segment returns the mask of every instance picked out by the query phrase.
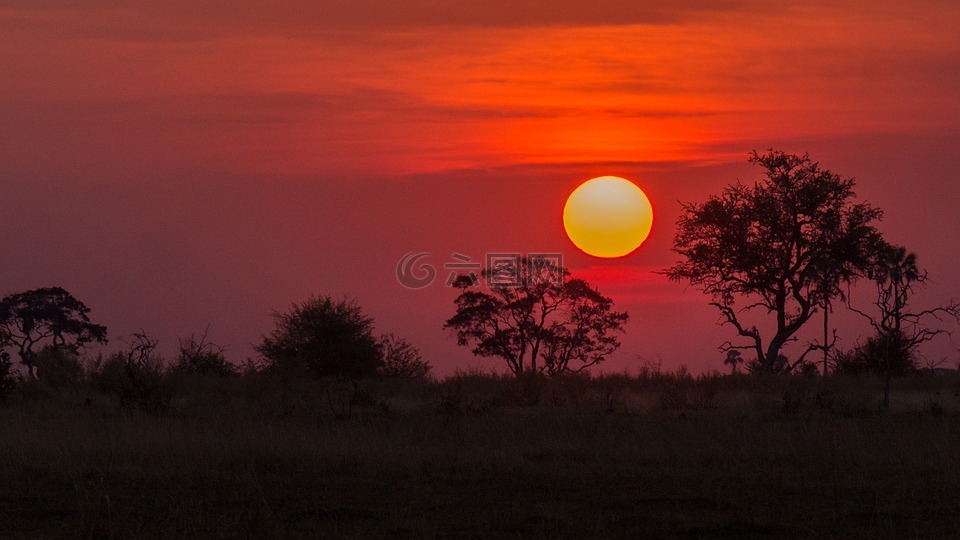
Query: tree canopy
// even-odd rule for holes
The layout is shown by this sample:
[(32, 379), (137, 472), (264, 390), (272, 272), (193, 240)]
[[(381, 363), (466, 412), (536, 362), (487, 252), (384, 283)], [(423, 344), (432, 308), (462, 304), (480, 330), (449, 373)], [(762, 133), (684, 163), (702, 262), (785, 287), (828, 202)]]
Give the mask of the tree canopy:
[[(554, 374), (569, 371), (577, 372), (601, 362), (620, 346), (619, 335), (628, 319), (628, 314), (613, 311), (613, 302), (581, 279), (568, 279), (569, 272), (557, 266), (531, 269), (531, 261), (525, 258), (520, 263), (517, 283), (506, 286), (491, 286), (489, 293), (477, 289), (478, 285), (470, 276), (459, 276), (454, 284), (462, 290), (455, 301), (456, 313), (444, 325), (456, 333), (458, 344), (471, 347), (475, 355), (503, 358), (514, 375), (526, 372)], [(501, 269), (486, 268), (481, 271), (488, 283)], [(563, 279), (541, 279), (544, 272)]]
[(31, 377), (35, 377), (35, 358), (40, 349), (48, 347), (76, 354), (85, 345), (92, 342), (106, 343), (106, 327), (90, 322), (89, 315), (90, 309), (64, 289), (59, 287), (36, 289), (9, 295), (0, 300), (0, 349), (10, 346), (15, 348), (22, 364), (26, 366)]
[[(688, 282), (712, 297), (711, 304), (720, 310), (723, 323), (732, 325), (743, 341), (724, 343), (723, 350), (747, 349), (755, 351), (757, 364), (764, 372), (778, 369), (781, 350), (820, 307), (827, 305), (830, 298), (840, 294), (841, 286), (865, 274), (882, 239), (874, 224), (882, 216), (881, 211), (863, 202), (855, 203), (854, 182), (822, 168), (806, 155), (800, 156), (772, 150), (763, 154), (752, 152), (749, 162), (761, 168), (765, 178), (751, 186), (738, 181), (703, 203), (683, 204), (673, 248), (683, 259), (664, 272), (671, 280)], [(772, 333), (762, 331), (757, 325), (748, 323), (744, 315), (752, 310), (768, 314), (774, 319)]]

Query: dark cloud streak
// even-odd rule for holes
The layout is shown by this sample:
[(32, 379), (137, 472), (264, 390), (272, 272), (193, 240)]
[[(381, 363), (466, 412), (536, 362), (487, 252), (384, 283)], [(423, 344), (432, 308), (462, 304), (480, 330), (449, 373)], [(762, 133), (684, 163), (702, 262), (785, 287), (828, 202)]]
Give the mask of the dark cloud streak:
[(237, 0), (230, 2), (191, 1), (121, 0), (98, 2), (94, 9), (89, 2), (66, 0), (6, 1), (6, 13), (0, 12), (0, 27), (6, 31), (53, 32), (63, 37), (147, 41), (183, 41), (238, 34), (248, 35), (257, 33), (302, 35), (340, 29), (373, 29), (402, 31), (425, 27), (452, 26), (508, 28), (568, 26), (670, 25), (705, 19), (719, 13), (761, 9), (764, 4), (735, 0), (652, 2), (632, 0), (597, 0), (588, 3), (577, 0), (561, 0), (547, 3), (539, 0), (518, 0), (497, 2), (410, 0), (401, 2), (392, 0), (352, 0), (300, 1), (277, 4), (254, 0)]

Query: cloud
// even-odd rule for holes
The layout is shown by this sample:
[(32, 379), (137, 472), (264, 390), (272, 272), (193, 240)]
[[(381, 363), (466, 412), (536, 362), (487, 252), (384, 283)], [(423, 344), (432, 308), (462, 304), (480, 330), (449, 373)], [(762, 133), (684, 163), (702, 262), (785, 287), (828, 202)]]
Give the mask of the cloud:
[(620, 305), (657, 304), (700, 303), (704, 301), (703, 296), (693, 291), (686, 290), (685, 286), (670, 283), (668, 279), (660, 273), (664, 268), (629, 264), (612, 264), (608, 265), (594, 265), (578, 268), (570, 268), (572, 278), (582, 279), (608, 296)]
[(716, 13), (750, 9), (755, 11), (760, 4), (739, 0), (677, 0), (670, 2), (645, 2), (633, 0), (597, 0), (587, 3), (576, 0), (557, 0), (547, 3), (537, 0), (498, 0), (487, 2), (468, 0), (404, 0), (302, 0), (274, 4), (263, 0), (235, 0), (228, 2), (181, 0), (109, 0), (97, 3), (94, 9), (89, 2), (70, 0), (14, 0), (6, 2), (5, 19), (17, 18), (19, 24), (41, 21), (37, 14), (58, 15), (59, 31), (78, 36), (107, 39), (167, 40), (187, 38), (191, 32), (207, 35), (223, 35), (237, 33), (307, 33), (335, 29), (370, 29), (401, 30), (440, 26), (461, 26), (499, 28), (513, 28), (550, 26), (667, 25), (702, 19)]
[[(645, 2), (607, 1), (590, 8), (563, 1), (546, 10), (528, 0), (515, 4), (441, 3), (293, 2), (277, 8), (252, 0), (227, 4), (117, 0), (90, 8), (85, 2), (51, 1), (8, 3), (0, 13), (0, 57), (8, 83), (0, 86), (0, 103), (19, 147), (27, 142), (37, 154), (70, 139), (79, 145), (58, 150), (86, 162), (97, 154), (110, 164), (138, 151), (165, 162), (205, 162), (211, 167), (275, 172), (390, 171), (398, 174), (449, 169), (479, 169), (524, 163), (602, 163), (730, 159), (716, 148), (735, 148), (737, 156), (756, 142), (877, 132), (909, 132), (960, 127), (954, 96), (960, 88), (960, 42), (948, 27), (958, 10), (912, 13), (905, 19), (886, 6), (877, 13), (823, 5), (787, 6), (776, 12), (743, 2), (682, 3), (656, 8)], [(7, 158), (22, 161), (23, 152), (13, 151)]]

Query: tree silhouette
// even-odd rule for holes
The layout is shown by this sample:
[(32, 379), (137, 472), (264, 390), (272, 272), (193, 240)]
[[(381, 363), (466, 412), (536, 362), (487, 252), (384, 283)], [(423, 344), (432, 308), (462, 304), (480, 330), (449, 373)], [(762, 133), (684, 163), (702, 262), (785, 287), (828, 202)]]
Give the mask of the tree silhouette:
[(724, 364), (731, 366), (731, 374), (736, 374), (738, 365), (744, 362), (742, 355), (739, 350), (734, 349), (726, 350), (726, 356), (724, 360)]
[(12, 367), (12, 363), (8, 352), (0, 349), (0, 401), (5, 400), (14, 389), (16, 382), (15, 376)]
[(942, 317), (960, 318), (960, 305), (954, 299), (946, 305), (920, 311), (910, 311), (907, 306), (917, 286), (924, 286), (928, 279), (927, 272), (918, 266), (916, 253), (908, 252), (904, 247), (883, 243), (877, 251), (868, 275), (876, 285), (876, 296), (874, 301), (875, 313), (871, 314), (850, 306), (852, 310), (866, 318), (877, 333), (869, 344), (874, 351), (870, 358), (880, 357), (881, 372), (884, 377), (884, 406), (889, 405), (889, 386), (891, 376), (914, 366), (913, 361), (918, 346), (946, 332), (935, 324), (942, 322)]
[(169, 393), (165, 392), (164, 383), (165, 369), (163, 360), (158, 353), (159, 340), (142, 329), (133, 334), (129, 341), (120, 340), (126, 344), (126, 348), (108, 356), (106, 359), (98, 358), (91, 371), (90, 378), (96, 388), (115, 394), (122, 407), (136, 407), (152, 413), (159, 413), (169, 408)]
[(22, 363), (27, 368), (31, 378), (35, 378), (35, 358), (40, 349), (49, 347), (75, 354), (90, 342), (106, 343), (106, 327), (90, 322), (89, 315), (90, 309), (65, 290), (59, 287), (36, 289), (9, 295), (0, 300), (0, 348), (15, 347)]
[(886, 386), (889, 377), (905, 375), (916, 370), (917, 366), (916, 351), (905, 348), (906, 341), (902, 336), (876, 333), (864, 340), (848, 351), (840, 351), (832, 356), (836, 372), (847, 374), (873, 373), (883, 377)]
[[(628, 314), (613, 311), (613, 302), (580, 279), (566, 279), (570, 272), (544, 260), (522, 258), (518, 269), (510, 269), (518, 278), (509, 285), (491, 285), (490, 293), (476, 290), (477, 285), (470, 276), (459, 276), (454, 283), (462, 291), (455, 300), (456, 312), (444, 325), (456, 333), (459, 345), (472, 347), (473, 354), (504, 358), (511, 372), (518, 375), (524, 372), (554, 374), (570, 371), (579, 372), (602, 361), (620, 346), (619, 336), (628, 318)], [(499, 268), (486, 268), (481, 273), (490, 285), (504, 269)]]
[(224, 348), (210, 341), (207, 336), (209, 331), (209, 325), (199, 337), (192, 334), (186, 338), (179, 338), (178, 356), (170, 370), (175, 373), (194, 373), (205, 375), (232, 376), (238, 373), (237, 367), (226, 360)]
[(387, 378), (402, 379), (424, 379), (428, 377), (431, 367), (429, 363), (423, 359), (419, 350), (404, 339), (392, 333), (384, 333), (377, 339), (381, 349), (382, 361), (378, 371), (380, 375)]
[[(829, 305), (829, 299), (838, 296), (842, 283), (848, 283), (867, 270), (871, 253), (882, 238), (872, 223), (881, 217), (881, 212), (865, 203), (852, 203), (854, 182), (822, 169), (806, 155), (800, 156), (772, 150), (765, 154), (752, 153), (749, 162), (762, 168), (765, 178), (751, 187), (737, 182), (701, 204), (684, 204), (674, 243), (674, 250), (685, 259), (663, 272), (673, 281), (686, 281), (712, 296), (711, 304), (720, 310), (723, 324), (731, 324), (746, 342), (722, 344), (721, 350), (739, 349), (754, 350), (760, 371), (779, 370), (781, 350), (817, 310)], [(760, 329), (744, 320), (745, 312), (758, 311), (773, 315), (775, 328), (766, 342)], [(783, 363), (783, 369), (790, 370), (804, 360), (802, 355), (795, 363)], [(747, 304), (740, 307), (737, 302), (742, 296)]]
[(54, 388), (75, 387), (83, 380), (83, 368), (77, 355), (69, 351), (49, 345), (39, 351), (33, 359), (37, 377), (48, 388)]
[(318, 376), (344, 376), (355, 377), (376, 376), (381, 360), (380, 346), (373, 334), (373, 320), (362, 313), (358, 304), (351, 300), (335, 300), (328, 296), (311, 298), (300, 304), (295, 303), (287, 313), (274, 312), (276, 326), (269, 336), (265, 336), (256, 349), (271, 366), (300, 362)]

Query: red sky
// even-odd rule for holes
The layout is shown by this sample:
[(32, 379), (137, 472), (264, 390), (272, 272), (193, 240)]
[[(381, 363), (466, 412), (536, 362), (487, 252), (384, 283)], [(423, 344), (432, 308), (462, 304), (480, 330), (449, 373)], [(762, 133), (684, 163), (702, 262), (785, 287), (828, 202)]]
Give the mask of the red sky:
[[(632, 314), (623, 350), (608, 369), (636, 368), (639, 356), (699, 370), (722, 367), (716, 345), (731, 336), (699, 293), (650, 273), (675, 261), (670, 249), (679, 201), (700, 201), (737, 179), (756, 179), (745, 158), (752, 148), (806, 152), (832, 171), (857, 178), (859, 196), (886, 210), (882, 228), (890, 239), (918, 252), (934, 282), (917, 303), (960, 297), (957, 249), (960, 135), (960, 6), (951, 1), (791, 2), (563, 2), (367, 1), (298, 0), (279, 7), (264, 1), (135, 1), (7, 0), (0, 10), (0, 294), (58, 283), (87, 303), (115, 340), (143, 327), (167, 344), (210, 325), (210, 335), (241, 361), (270, 326), (269, 313), (316, 293), (356, 296), (380, 329), (407, 336), (444, 375), (467, 365), (495, 365), (495, 360), (473, 361), (441, 328), (456, 295), (439, 282), (416, 292), (398, 285), (393, 268), (404, 252), (426, 251), (439, 272), (455, 251), (482, 261), (485, 252), (563, 252), (568, 265)], [(628, 177), (648, 192), (657, 213), (651, 240), (625, 260), (601, 261), (578, 254), (563, 234), (560, 216), (565, 196), (583, 180), (608, 173)], [(958, 349), (947, 338), (926, 348), (927, 356), (958, 361)], [(842, 329), (843, 345), (850, 346), (866, 328), (849, 320)]]

